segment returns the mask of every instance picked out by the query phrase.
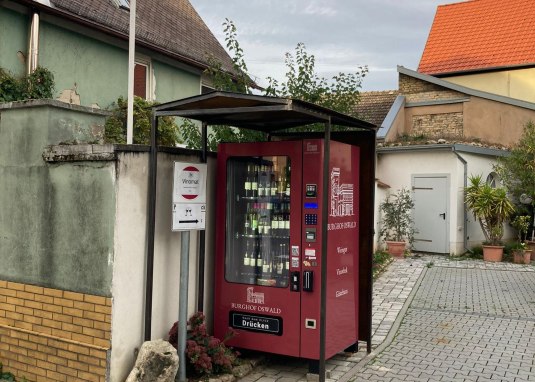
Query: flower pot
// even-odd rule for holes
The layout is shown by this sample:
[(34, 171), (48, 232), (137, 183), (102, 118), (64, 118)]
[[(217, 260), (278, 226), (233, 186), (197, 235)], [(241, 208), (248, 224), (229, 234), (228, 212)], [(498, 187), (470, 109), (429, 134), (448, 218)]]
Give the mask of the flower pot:
[(515, 264), (530, 264), (531, 260), (532, 251), (530, 250), (514, 250), (513, 253), (513, 260)]
[(484, 261), (493, 262), (501, 262), (502, 260), (504, 247), (502, 246), (483, 245), (483, 257)]
[(535, 241), (526, 241), (526, 243), (528, 246), (528, 250), (532, 251), (531, 252), (531, 261), (535, 261)]
[(386, 241), (387, 248), (387, 252), (391, 255), (395, 257), (403, 257), (406, 245), (405, 241), (400, 242), (392, 241)]
[(523, 263), (526, 264), (530, 264), (533, 258), (533, 252), (531, 249), (527, 249), (523, 251)]

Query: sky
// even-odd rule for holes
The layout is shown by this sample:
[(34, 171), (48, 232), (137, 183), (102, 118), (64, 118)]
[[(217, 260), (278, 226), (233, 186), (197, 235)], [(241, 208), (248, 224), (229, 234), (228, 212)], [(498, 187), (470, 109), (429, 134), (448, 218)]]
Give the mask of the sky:
[(350, 73), (358, 71), (358, 67), (368, 65), (369, 72), (362, 83), (363, 91), (397, 89), (397, 64), (416, 71), (438, 5), (456, 2), (460, 0), (189, 0), (223, 47), (225, 37), (222, 25), (226, 18), (232, 20), (237, 28), (238, 40), (243, 50), (249, 72), (260, 86), (267, 86), (266, 78), (270, 76), (280, 81), (284, 79), (285, 70), (284, 61), (286, 52), (294, 53), (296, 45), (300, 42), (305, 43), (308, 53), (315, 55), (316, 71), (320, 76), (329, 79), (340, 72)]

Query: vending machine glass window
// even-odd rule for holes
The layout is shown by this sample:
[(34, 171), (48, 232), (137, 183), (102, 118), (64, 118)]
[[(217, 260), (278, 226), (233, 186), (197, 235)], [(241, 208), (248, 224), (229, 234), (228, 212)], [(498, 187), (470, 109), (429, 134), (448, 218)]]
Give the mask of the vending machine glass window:
[(289, 158), (285, 156), (269, 156), (267, 157), (231, 157), (227, 163), (227, 202), (225, 277), (228, 282), (277, 287), (288, 287), (289, 278), (290, 188), (291, 167)]

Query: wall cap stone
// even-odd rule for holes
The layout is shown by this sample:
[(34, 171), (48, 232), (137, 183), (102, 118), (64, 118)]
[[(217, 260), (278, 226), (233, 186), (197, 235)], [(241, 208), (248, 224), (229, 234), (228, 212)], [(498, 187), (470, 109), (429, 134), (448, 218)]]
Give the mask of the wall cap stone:
[(100, 109), (77, 105), (63, 102), (58, 100), (52, 99), (31, 99), (29, 100), (0, 103), (0, 112), (6, 110), (26, 108), (45, 107), (51, 107), (64, 109), (82, 112), (91, 114), (95, 115), (106, 116), (110, 116), (112, 113), (108, 111)]
[(86, 161), (113, 161), (117, 159), (115, 148), (113, 144), (97, 145), (99, 144), (75, 144), (71, 145), (52, 145), (46, 147), (43, 153), (43, 158), (45, 162), (63, 162)]

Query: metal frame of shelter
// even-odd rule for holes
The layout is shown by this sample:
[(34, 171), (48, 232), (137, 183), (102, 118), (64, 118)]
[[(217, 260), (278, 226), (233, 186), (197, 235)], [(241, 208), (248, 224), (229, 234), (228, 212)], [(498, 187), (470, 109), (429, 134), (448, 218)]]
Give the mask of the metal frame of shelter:
[[(216, 91), (210, 93), (157, 105), (153, 109), (149, 171), (147, 275), (145, 310), (145, 339), (150, 340), (152, 308), (152, 289), (155, 223), (158, 118), (164, 116), (182, 117), (202, 121), (202, 141), (201, 162), (205, 164), (207, 156), (207, 125), (224, 125), (260, 131), (266, 133), (269, 141), (274, 135), (283, 139), (300, 138), (325, 138), (325, 152), (323, 164), (323, 180), (322, 201), (324, 205), (328, 204), (330, 141), (335, 140), (360, 147), (361, 157), (368, 160), (360, 160), (359, 237), (359, 312), (364, 311), (368, 312), (358, 317), (358, 340), (367, 342), (367, 351), (371, 353), (372, 269), (374, 207), (375, 151), (376, 126), (372, 124), (338, 112), (300, 100)], [(320, 348), (319, 373), (320, 381), (325, 381), (326, 306), (327, 239), (322, 242), (321, 273)], [(272, 134), (281, 130), (316, 123), (324, 123), (324, 132), (298, 132), (279, 134)], [(204, 294), (204, 231), (201, 231), (200, 241), (199, 278), (200, 296)], [(327, 238), (327, 214), (323, 214), (321, 223), (322, 237)], [(332, 125), (358, 129), (351, 131), (332, 131)]]

